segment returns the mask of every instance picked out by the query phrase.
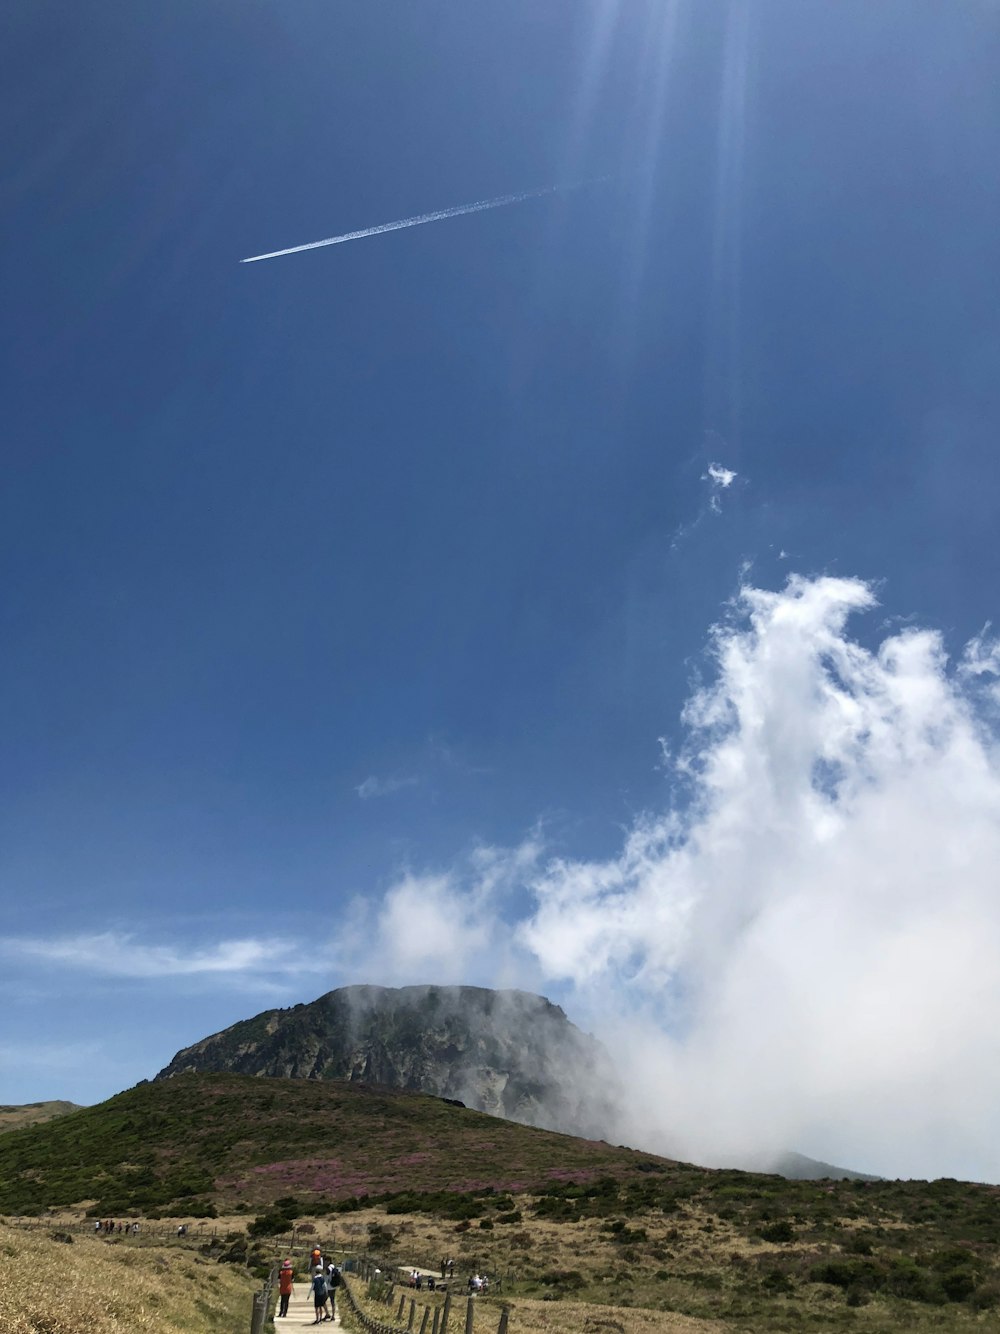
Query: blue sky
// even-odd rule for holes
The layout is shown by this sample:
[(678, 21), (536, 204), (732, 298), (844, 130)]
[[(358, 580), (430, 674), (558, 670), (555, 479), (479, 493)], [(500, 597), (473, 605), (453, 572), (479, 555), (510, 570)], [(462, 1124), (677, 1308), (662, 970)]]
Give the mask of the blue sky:
[[(778, 591), (789, 573), (872, 580), (882, 609), (852, 630), (870, 648), (889, 624), (931, 625), (954, 656), (999, 611), (1000, 387), (1000, 13), (992, 2), (904, 0), (507, 0), (503, 5), (253, 0), (70, 7), (37, 0), (8, 15), (0, 85), (7, 159), (0, 194), (5, 430), (0, 515), (1, 890), (4, 906), (0, 1098), (97, 1100), (161, 1068), (178, 1047), (268, 1005), (306, 1000), (343, 981), (428, 980), (433, 955), (401, 964), (378, 932), (380, 906), (401, 877), (450, 873), (480, 849), (543, 845), (542, 858), (611, 859), (641, 815), (685, 803), (660, 747), (684, 748), (684, 703), (707, 671), (705, 645), (742, 581)], [(608, 178), (500, 209), (246, 267), (240, 258), (475, 199)], [(450, 939), (449, 974), (487, 983), (516, 975), (572, 1002), (572, 983), (535, 961), (525, 974)], [(496, 923), (513, 934), (538, 896), (515, 876)]]

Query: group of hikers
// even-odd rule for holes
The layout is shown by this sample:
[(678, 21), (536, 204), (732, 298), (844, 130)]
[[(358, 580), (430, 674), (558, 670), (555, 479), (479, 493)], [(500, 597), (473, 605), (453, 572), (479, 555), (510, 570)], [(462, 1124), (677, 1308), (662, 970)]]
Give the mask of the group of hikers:
[[(335, 1320), (335, 1291), (343, 1281), (340, 1269), (334, 1261), (325, 1262), (318, 1246), (313, 1248), (309, 1260), (309, 1278), (315, 1313), (314, 1324)], [(291, 1259), (286, 1259), (279, 1270), (279, 1307), (275, 1318), (287, 1317), (295, 1274)], [(434, 1291), (436, 1286), (435, 1277), (414, 1268), (407, 1275), (409, 1286), (420, 1290), (426, 1280), (429, 1291)], [(468, 1279), (469, 1295), (484, 1294), (489, 1291), (489, 1278), (484, 1274), (474, 1273)], [(442, 1260), (441, 1269), (442, 1279), (452, 1277), (454, 1273), (454, 1260)]]
[[(317, 1324), (327, 1320), (333, 1321), (335, 1314), (335, 1293), (342, 1280), (340, 1270), (333, 1260), (325, 1264), (320, 1250), (316, 1246), (310, 1255), (310, 1285), (313, 1297), (315, 1316), (313, 1323)], [(294, 1279), (294, 1271), (291, 1259), (286, 1259), (279, 1270), (279, 1308), (275, 1318), (287, 1317)]]

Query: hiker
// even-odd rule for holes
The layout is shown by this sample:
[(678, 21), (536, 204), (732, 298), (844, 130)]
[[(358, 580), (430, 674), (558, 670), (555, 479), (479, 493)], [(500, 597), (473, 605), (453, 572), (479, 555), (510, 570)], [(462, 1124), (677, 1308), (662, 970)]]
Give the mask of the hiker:
[(319, 1246), (314, 1246), (311, 1253), (310, 1262), (310, 1266), (314, 1271), (317, 1266), (321, 1268), (323, 1264), (321, 1252)]
[(286, 1258), (279, 1272), (279, 1308), (278, 1315), (282, 1317), (287, 1317), (290, 1297), (293, 1289), (294, 1273), (291, 1260)]
[(335, 1319), (336, 1315), (336, 1289), (341, 1285), (341, 1273), (335, 1262), (331, 1261), (328, 1267), (327, 1280), (327, 1286), (330, 1305), (331, 1319)]
[(314, 1324), (333, 1318), (327, 1315), (326, 1308), (328, 1297), (326, 1279), (321, 1264), (315, 1270), (312, 1282), (315, 1315)]

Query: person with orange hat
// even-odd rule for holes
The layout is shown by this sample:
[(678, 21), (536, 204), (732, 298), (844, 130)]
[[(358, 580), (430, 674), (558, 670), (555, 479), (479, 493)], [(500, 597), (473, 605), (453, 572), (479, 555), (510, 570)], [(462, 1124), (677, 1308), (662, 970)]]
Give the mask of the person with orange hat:
[(279, 1307), (278, 1316), (287, 1317), (290, 1297), (292, 1293), (294, 1274), (291, 1259), (286, 1259), (279, 1271)]

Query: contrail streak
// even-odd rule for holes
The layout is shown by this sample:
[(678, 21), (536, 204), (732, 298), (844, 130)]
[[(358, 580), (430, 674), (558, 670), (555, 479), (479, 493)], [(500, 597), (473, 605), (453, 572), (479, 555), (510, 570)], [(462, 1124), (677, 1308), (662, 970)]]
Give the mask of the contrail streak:
[(242, 259), (240, 263), (250, 263), (329, 246), (464, 215), (515, 204), (553, 193), (561, 189), (578, 187), (549, 186), (544, 188), (501, 196), (423, 214), (362, 229), (301, 245)]

